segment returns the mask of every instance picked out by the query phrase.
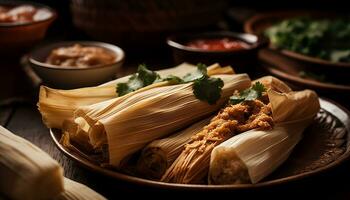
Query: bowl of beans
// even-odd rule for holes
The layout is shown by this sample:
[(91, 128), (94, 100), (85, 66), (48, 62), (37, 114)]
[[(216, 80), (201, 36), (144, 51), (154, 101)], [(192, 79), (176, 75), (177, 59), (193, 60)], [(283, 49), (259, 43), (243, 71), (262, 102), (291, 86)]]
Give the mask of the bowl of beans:
[(75, 88), (89, 86), (94, 86), (105, 82), (111, 80), (115, 77), (123, 63), (125, 55), (123, 50), (117, 46), (111, 44), (91, 41), (67, 41), (65, 42), (57, 42), (37, 47), (30, 52), (28, 58), (28, 62), (34, 71), (46, 85), (57, 88)]

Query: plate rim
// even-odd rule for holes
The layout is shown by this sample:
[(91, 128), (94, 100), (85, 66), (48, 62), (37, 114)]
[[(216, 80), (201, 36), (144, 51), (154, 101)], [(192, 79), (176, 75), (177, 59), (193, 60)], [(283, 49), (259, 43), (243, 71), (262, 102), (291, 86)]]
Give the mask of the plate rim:
[[(304, 172), (286, 177), (276, 179), (254, 184), (224, 185), (214, 185), (192, 184), (187, 184), (169, 183), (146, 179), (125, 174), (117, 171), (113, 171), (102, 167), (93, 163), (82, 157), (78, 157), (76, 153), (72, 152), (61, 145), (56, 137), (54, 132), (59, 129), (54, 129), (50, 128), (49, 131), (52, 139), (56, 147), (66, 156), (70, 159), (74, 160), (78, 164), (83, 167), (87, 169), (100, 174), (114, 179), (118, 181), (124, 181), (128, 183), (155, 188), (177, 190), (234, 190), (240, 190), (260, 188), (275, 186), (297, 181), (303, 179), (328, 171), (334, 168), (344, 162), (350, 158), (350, 150), (345, 151), (343, 154), (334, 161), (327, 165), (321, 167), (315, 170)], [(323, 97), (319, 98), (320, 102), (323, 101), (330, 103), (337, 107), (345, 113), (350, 119), (350, 111), (338, 103), (334, 101)], [(349, 146), (346, 148), (350, 148)]]

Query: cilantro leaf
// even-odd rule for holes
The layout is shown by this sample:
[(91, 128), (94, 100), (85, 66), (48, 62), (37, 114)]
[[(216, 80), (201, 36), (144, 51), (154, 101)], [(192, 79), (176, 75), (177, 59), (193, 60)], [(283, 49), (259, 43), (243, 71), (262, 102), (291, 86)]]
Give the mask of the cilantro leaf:
[(234, 105), (240, 103), (244, 101), (249, 101), (254, 100), (262, 96), (262, 93), (266, 91), (266, 89), (264, 85), (259, 82), (256, 82), (252, 87), (243, 91), (238, 94), (240, 95), (234, 95), (230, 97), (229, 103)]
[(264, 85), (258, 81), (258, 82), (255, 83), (252, 87), (252, 89), (258, 93), (258, 97), (259, 97), (263, 94), (262, 93), (266, 91), (266, 89)]
[(266, 90), (266, 89), (264, 85), (258, 81), (258, 82), (255, 83), (252, 87), (252, 88), (256, 93), (256, 97), (254, 99), (261, 97), (262, 93), (267, 91)]
[(139, 79), (143, 82), (143, 86), (146, 86), (152, 84), (157, 79), (161, 77), (154, 71), (148, 70), (146, 66), (147, 65), (142, 64), (141, 66), (140, 64), (137, 71)]
[(164, 81), (168, 81), (171, 85), (180, 84), (184, 82), (183, 79), (180, 78), (180, 77), (172, 75), (170, 75), (165, 78), (161, 80)]
[(234, 105), (244, 101), (245, 99), (245, 98), (241, 96), (234, 95), (230, 97), (229, 102), (230, 104)]
[(122, 96), (133, 91), (131, 88), (130, 89), (127, 83), (118, 83), (117, 86), (117, 90), (118, 96)]
[(195, 80), (200, 79), (203, 77), (207, 76), (207, 66), (203, 64), (199, 63), (198, 65), (197, 63), (197, 70), (194, 72), (186, 74), (183, 78), (183, 80), (185, 83), (195, 81)]
[(138, 69), (136, 74), (132, 75), (126, 83), (118, 83), (117, 86), (117, 92), (119, 96), (123, 96), (124, 95), (134, 91), (151, 84), (155, 82), (156, 80), (160, 79), (160, 76), (155, 72), (147, 69), (146, 65), (142, 64), (144, 65), (139, 65)]
[(219, 78), (210, 78), (206, 76), (203, 77), (194, 81), (193, 87), (193, 91), (196, 97), (200, 100), (206, 101), (210, 104), (215, 104), (218, 99), (220, 99), (221, 95), (221, 90), (224, 85), (224, 82)]

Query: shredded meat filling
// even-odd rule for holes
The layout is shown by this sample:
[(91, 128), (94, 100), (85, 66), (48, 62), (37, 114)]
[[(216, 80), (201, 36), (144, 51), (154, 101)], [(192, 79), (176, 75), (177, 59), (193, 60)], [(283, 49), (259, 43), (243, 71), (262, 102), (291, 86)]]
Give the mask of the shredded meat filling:
[(201, 145), (205, 145), (208, 143), (217, 142), (221, 142), (232, 136), (237, 133), (244, 132), (253, 129), (258, 129), (267, 130), (272, 128), (273, 124), (273, 120), (271, 116), (271, 109), (270, 104), (265, 104), (259, 100), (252, 101), (247, 101), (240, 104), (230, 105), (220, 111), (220, 113), (212, 119), (209, 125), (205, 126), (203, 130), (199, 133), (192, 137), (192, 142), (185, 146), (187, 151), (193, 148), (197, 148)]

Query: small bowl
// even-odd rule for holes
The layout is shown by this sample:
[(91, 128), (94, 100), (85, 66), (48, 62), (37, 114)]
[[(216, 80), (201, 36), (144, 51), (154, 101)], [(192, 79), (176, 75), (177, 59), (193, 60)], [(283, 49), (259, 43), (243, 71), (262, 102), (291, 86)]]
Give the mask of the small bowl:
[[(235, 71), (239, 73), (245, 72), (246, 73), (254, 73), (257, 62), (257, 53), (259, 49), (267, 45), (266, 39), (252, 34), (229, 32), (207, 32), (203, 33), (185, 34), (181, 35), (171, 36), (167, 39), (167, 44), (172, 48), (173, 52), (173, 56), (176, 63), (188, 62), (193, 64), (202, 63), (209, 65), (217, 62), (223, 65), (229, 65), (233, 66)], [(228, 38), (238, 40), (248, 44), (248, 48), (241, 49), (225, 50), (204, 50), (202, 49), (189, 47), (185, 45), (188, 42), (195, 39), (211, 39), (213, 38)]]
[(48, 7), (41, 4), (29, 2), (19, 1), (0, 1), (1, 6), (11, 6), (27, 5), (31, 5), (37, 8), (43, 9), (49, 13), (49, 15), (39, 20), (31, 22), (20, 23), (16, 22), (12, 23), (0, 23), (0, 54), (6, 58), (9, 57), (18, 57), (23, 53), (45, 37), (46, 32), (50, 24), (55, 20), (57, 16), (56, 12), (52, 9)]
[[(100, 42), (86, 41), (71, 41), (67, 42), (60, 42), (54, 43), (36, 48), (30, 52), (28, 57), (28, 61), (30, 65), (36, 74), (42, 79), (43, 83), (49, 86), (57, 88), (76, 88), (81, 87), (94, 86), (105, 82), (113, 79), (119, 69), (122, 65), (124, 61), (125, 56), (124, 51), (120, 48), (114, 45), (109, 44)], [(80, 44), (84, 46), (92, 46), (101, 47), (111, 51), (116, 54), (116, 58), (115, 62), (106, 65), (98, 66), (94, 66), (86, 68), (68, 67), (58, 66), (46, 63), (45, 62), (46, 58), (48, 57), (52, 50), (61, 47), (70, 46), (75, 44)]]

